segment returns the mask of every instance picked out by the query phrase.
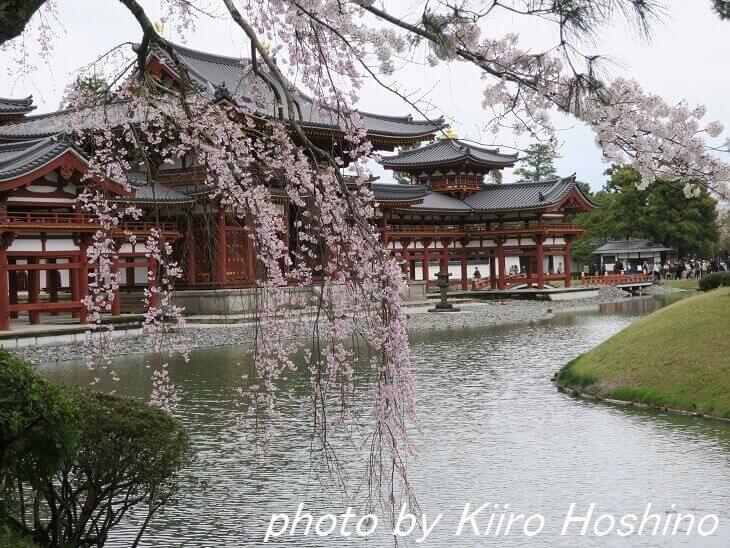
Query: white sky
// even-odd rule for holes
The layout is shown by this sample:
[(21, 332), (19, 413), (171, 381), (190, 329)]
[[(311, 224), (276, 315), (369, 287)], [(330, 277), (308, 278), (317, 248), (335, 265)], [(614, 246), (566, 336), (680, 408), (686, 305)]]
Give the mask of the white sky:
[[(621, 28), (606, 29), (602, 42), (591, 47), (588, 52), (608, 55), (617, 62), (612, 68), (612, 74), (634, 77), (648, 90), (661, 94), (672, 103), (685, 98), (691, 105), (701, 103), (707, 105), (707, 119), (730, 125), (730, 72), (727, 68), (727, 55), (730, 50), (730, 22), (723, 22), (710, 10), (710, 0), (667, 0), (664, 18), (654, 26), (653, 38), (648, 42), (637, 39), (635, 30)], [(60, 0), (53, 57), (48, 67), (43, 63), (28, 77), (20, 76), (9, 54), (0, 51), (0, 96), (18, 97), (33, 94), (38, 113), (56, 110), (64, 88), (78, 68), (119, 43), (139, 41), (140, 33), (131, 15), (114, 0)], [(508, 134), (484, 134), (479, 130), (488, 116), (481, 107), (481, 83), (476, 69), (462, 63), (431, 69), (424, 64), (404, 63), (395, 76), (404, 89), (423, 95), (433, 107), (428, 116), (444, 115), (460, 136), (488, 145), (497, 144), (509, 147), (525, 147), (530, 141)], [(603, 185), (605, 168), (590, 131), (571, 119), (557, 118), (562, 144), (556, 164), (561, 175), (575, 173), (597, 190)], [(236, 26), (227, 21), (201, 20), (197, 30), (188, 36), (188, 47), (233, 56), (245, 56), (249, 45)], [(526, 46), (538, 48), (549, 36), (544, 28), (515, 17), (503, 16), (486, 30), (496, 36), (515, 31)], [(414, 109), (374, 83), (369, 83), (362, 92), (359, 107), (364, 110), (389, 114), (406, 114)], [(158, 2), (142, 1), (152, 20), (161, 16)], [(416, 2), (388, 2), (390, 8), (407, 10)], [(390, 175), (375, 164), (371, 169), (385, 181), (390, 181)], [(424, 50), (415, 52), (415, 60), (425, 59)], [(166, 29), (166, 37), (177, 40), (171, 29)], [(31, 41), (30, 52), (37, 51), (37, 45)], [(506, 170), (506, 181), (514, 180), (510, 172)]]

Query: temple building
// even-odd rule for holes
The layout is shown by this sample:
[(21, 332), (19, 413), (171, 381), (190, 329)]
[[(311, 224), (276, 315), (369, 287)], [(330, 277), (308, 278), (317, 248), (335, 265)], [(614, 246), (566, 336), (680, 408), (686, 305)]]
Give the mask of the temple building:
[[(458, 263), (460, 288), (469, 289), (469, 263), (489, 264), (484, 280), (472, 288), (544, 287), (555, 279), (569, 282), (570, 242), (584, 232), (571, 221), (573, 214), (595, 207), (577, 186), (574, 176), (546, 181), (510, 184), (488, 184), (483, 180), (489, 172), (514, 166), (518, 156), (473, 145), (453, 138), (437, 138), (445, 127), (443, 119), (425, 120), (361, 112), (373, 148), (390, 152), (427, 142), (431, 143), (384, 157), (383, 167), (411, 177), (411, 184), (370, 183), (380, 212), (378, 217), (384, 245), (402, 261), (404, 276), (423, 287), (433, 281), (428, 267), (433, 263), (445, 268)], [(90, 268), (88, 246), (99, 225), (94, 217), (80, 210), (78, 196), (88, 182), (83, 179), (88, 169), (88, 156), (66, 136), (74, 111), (33, 115), (32, 99), (0, 99), (0, 330), (9, 330), (12, 320), (37, 324), (52, 316), (71, 315), (83, 323), (87, 315), (81, 300), (88, 290)], [(127, 303), (138, 302), (154, 265), (146, 255), (144, 238), (156, 226), (172, 244), (185, 273), (179, 285), (188, 298), (211, 299), (215, 292), (243, 291), (254, 284), (255, 252), (244, 223), (207, 196), (204, 170), (194, 165), (161, 165), (151, 174), (138, 173), (131, 190), (107, 181), (96, 181), (119, 204), (134, 204), (149, 213), (140, 220), (119, 226), (120, 240), (130, 232), (137, 236), (137, 244), (124, 243), (115, 266), (119, 271), (121, 288), (111, 309), (113, 315), (128, 310)], [(271, 116), (282, 106), (276, 86), (254, 74), (248, 61), (177, 47), (178, 56), (198, 85), (215, 101), (225, 100), (233, 91), (245, 100), (268, 93), (269, 107), (251, 106), (252, 116)], [(314, 107), (312, 100), (292, 86), (299, 105), (297, 116), (309, 139), (330, 149), (343, 144), (335, 113)], [(148, 71), (169, 87), (180, 81), (165, 53), (155, 50), (148, 57)], [(80, 120), (85, 130), (94, 131), (104, 118), (124, 117), (123, 105), (111, 103), (101, 112), (90, 108)], [(292, 207), (287, 197), (272, 187), (272, 199), (288, 222), (290, 238), (296, 239)]]
[(551, 280), (562, 280), (570, 286), (570, 243), (584, 231), (571, 222), (572, 215), (595, 208), (576, 183), (575, 176), (544, 181), (507, 184), (486, 184), (483, 177), (491, 171), (513, 166), (518, 156), (501, 154), (497, 149), (486, 149), (453, 139), (440, 139), (431, 144), (384, 159), (384, 167), (412, 176), (413, 185), (379, 185), (374, 188), (383, 213), (383, 239), (392, 252), (403, 259), (407, 276), (411, 279), (431, 280), (428, 264), (436, 259), (444, 269), (453, 261), (459, 262), (461, 289), (468, 290), (469, 262), (487, 262), (489, 267), (483, 283), (495, 288), (535, 287), (542, 290)]

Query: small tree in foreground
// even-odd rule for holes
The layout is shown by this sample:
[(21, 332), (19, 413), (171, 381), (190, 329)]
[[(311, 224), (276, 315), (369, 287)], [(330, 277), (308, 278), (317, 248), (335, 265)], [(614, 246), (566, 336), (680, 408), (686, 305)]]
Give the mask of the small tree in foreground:
[[(112, 529), (131, 511), (141, 516), (141, 524), (132, 545), (137, 545), (155, 513), (178, 492), (180, 472), (192, 458), (187, 433), (179, 421), (158, 408), (137, 399), (73, 388), (64, 397), (74, 408), (74, 442), (65, 447), (65, 454), (52, 470), (36, 466), (36, 451), (10, 461), (5, 471), (6, 480), (0, 501), (0, 523), (44, 546), (62, 546), (75, 547), (105, 544)], [(30, 446), (35, 440), (34, 432), (26, 431), (19, 446)], [(51, 444), (45, 448), (52, 455), (56, 448)], [(36, 376), (36, 382), (47, 382)], [(51, 433), (47, 426), (42, 431)]]

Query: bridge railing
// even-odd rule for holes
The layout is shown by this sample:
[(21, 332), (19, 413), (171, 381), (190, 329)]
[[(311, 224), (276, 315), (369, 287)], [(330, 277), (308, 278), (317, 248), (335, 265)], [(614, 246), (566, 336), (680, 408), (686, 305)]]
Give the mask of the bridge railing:
[(630, 283), (639, 283), (652, 281), (653, 276), (650, 274), (614, 274), (616, 275), (587, 276), (582, 278), (582, 286), (605, 285), (614, 285)]

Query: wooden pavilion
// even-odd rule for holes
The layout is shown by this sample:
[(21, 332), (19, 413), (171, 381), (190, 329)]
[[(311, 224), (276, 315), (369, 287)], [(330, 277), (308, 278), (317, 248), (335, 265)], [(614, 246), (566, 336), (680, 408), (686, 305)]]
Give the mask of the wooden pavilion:
[[(383, 165), (390, 169), (409, 174), (415, 185), (380, 185), (374, 188), (383, 213), (382, 222), (383, 240), (390, 249), (404, 261), (404, 271), (412, 280), (416, 275), (416, 265), (420, 263), (422, 271), (421, 279), (429, 280), (429, 262), (437, 259), (444, 270), (452, 260), (460, 263), (460, 285), (463, 290), (469, 289), (467, 267), (469, 261), (489, 262), (489, 278), (476, 285), (476, 289), (486, 284), (501, 290), (526, 286), (544, 289), (546, 282), (563, 279), (566, 286), (570, 286), (570, 243), (585, 231), (571, 221), (574, 214), (596, 208), (576, 183), (575, 176), (542, 181), (507, 184), (485, 184), (483, 179), (488, 172), (514, 165), (517, 155), (505, 155), (494, 149), (486, 149), (453, 139), (442, 139), (424, 147), (407, 151), (385, 159)], [(553, 258), (560, 258), (561, 268), (554, 268)], [(513, 259), (512, 274), (507, 268), (507, 259)]]
[[(413, 184), (370, 183), (379, 208), (383, 243), (403, 261), (404, 275), (413, 280), (419, 262), (427, 279), (430, 260), (461, 262), (461, 286), (467, 289), (467, 261), (484, 260), (491, 262), (489, 286), (501, 288), (523, 284), (542, 288), (552, 279), (564, 279), (569, 284), (569, 272), (550, 273), (550, 257), (563, 257), (563, 264), (570, 265), (570, 241), (583, 231), (570, 221), (573, 214), (594, 207), (571, 177), (540, 182), (497, 185), (483, 183), (485, 174), (514, 165), (517, 157), (448, 138), (385, 158), (384, 167), (412, 176)], [(0, 330), (8, 330), (12, 318), (27, 314), (30, 324), (40, 324), (42, 314), (70, 313), (84, 322), (87, 314), (83, 301), (94, 265), (88, 262), (88, 246), (99, 225), (95, 219), (79, 210), (79, 194), (87, 183), (88, 157), (65, 136), (72, 122), (91, 132), (114, 119), (125, 120), (125, 105), (114, 103), (82, 112), (62, 111), (32, 116), (32, 99), (0, 99)], [(106, 181), (97, 181), (116, 202), (134, 204), (149, 213), (141, 220), (118, 227), (121, 251), (115, 268), (119, 268), (121, 293), (140, 293), (157, 269), (147, 256), (144, 239), (157, 226), (171, 243), (186, 274), (180, 287), (209, 296), (211, 291), (247, 288), (255, 283), (255, 251), (244, 222), (207, 196), (204, 170), (192, 161), (159, 166), (151, 173), (131, 173), (132, 191)], [(178, 47), (176, 52), (201, 90), (216, 102), (223, 102), (234, 93), (250, 106), (251, 116), (273, 117), (281, 107), (281, 90), (255, 73), (247, 61)], [(368, 136), (375, 149), (387, 151), (432, 140), (445, 126), (443, 119), (425, 120), (361, 112)], [(315, 107), (312, 100), (292, 86), (299, 105), (296, 116), (310, 138), (331, 150), (347, 147), (335, 113)], [(173, 64), (163, 51), (153, 50), (148, 59), (148, 69), (166, 86), (180, 85)], [(272, 199), (289, 226), (288, 242), (296, 239), (295, 210), (284, 194), (271, 187)], [(508, 276), (505, 260), (517, 258), (523, 267), (518, 276)], [(120, 314), (122, 299), (118, 293), (110, 313)], [(123, 240), (130, 231), (138, 237), (134, 245)]]

